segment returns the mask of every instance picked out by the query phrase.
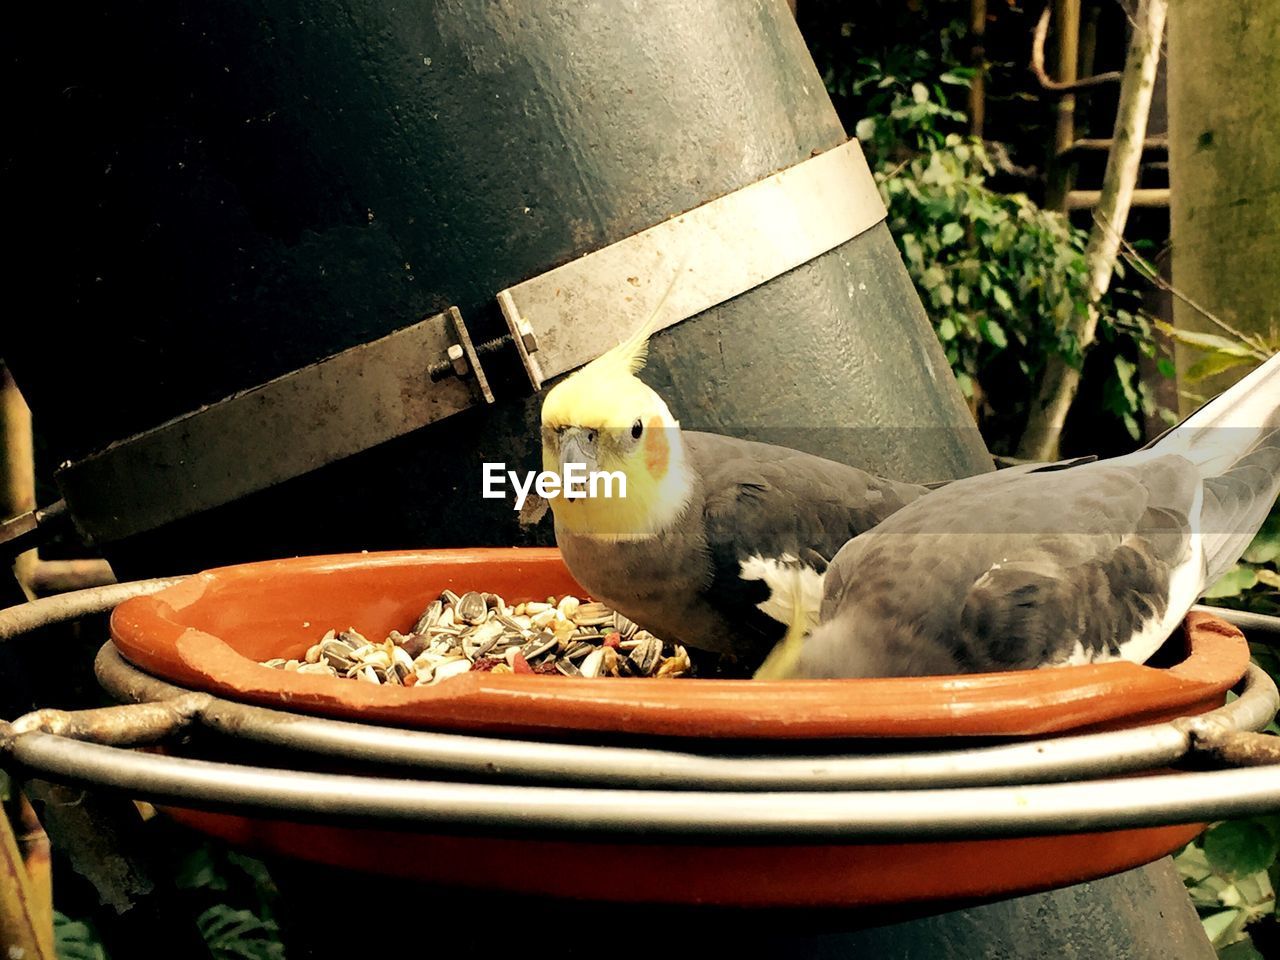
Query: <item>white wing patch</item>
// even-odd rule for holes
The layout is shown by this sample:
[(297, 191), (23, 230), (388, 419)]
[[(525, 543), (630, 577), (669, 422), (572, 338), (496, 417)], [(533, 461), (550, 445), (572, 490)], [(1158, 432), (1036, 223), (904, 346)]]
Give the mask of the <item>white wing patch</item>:
[(766, 615), (786, 625), (790, 625), (796, 608), (802, 610), (810, 625), (817, 625), (823, 594), (824, 576), (815, 569), (799, 562), (795, 556), (784, 554), (777, 558), (766, 558), (759, 555), (754, 555), (740, 562), (741, 579), (763, 581), (770, 590), (770, 597), (756, 606)]

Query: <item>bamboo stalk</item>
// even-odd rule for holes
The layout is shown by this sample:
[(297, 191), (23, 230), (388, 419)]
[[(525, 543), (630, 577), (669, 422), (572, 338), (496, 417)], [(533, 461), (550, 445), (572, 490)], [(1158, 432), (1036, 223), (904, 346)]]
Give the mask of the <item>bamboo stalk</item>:
[[(1059, 97), (1056, 107), (1055, 143), (1049, 171), (1046, 206), (1052, 209), (1062, 210), (1074, 181), (1075, 163), (1065, 155), (1075, 139), (1075, 121), (1076, 97), (1072, 92)], [(1080, 13), (1080, 0), (1056, 0), (1052, 10), (1057, 42), (1057, 80), (1067, 84), (1074, 83), (1078, 76), (1078, 48)]]
[(970, 59), (974, 72), (969, 90), (970, 131), (972, 136), (979, 139), (983, 138), (985, 123), (986, 89), (985, 35), (987, 16), (987, 0), (971, 0), (970, 21), (971, 50)]
[[(1085, 254), (1089, 277), (1087, 296), (1089, 308), (1083, 317), (1073, 314), (1066, 329), (1078, 340), (1082, 356), (1093, 345), (1098, 319), (1096, 304), (1108, 289), (1136, 187), (1159, 60), (1168, 4), (1167, 0), (1140, 0), (1127, 55), (1113, 140), (1100, 197)], [(1054, 459), (1057, 455), (1062, 428), (1079, 388), (1081, 370), (1055, 354), (1048, 361), (1017, 454), (1026, 459)]]
[[(35, 489), (34, 449), (31, 414), (9, 371), (0, 363), (0, 520), (36, 509)], [(14, 571), (28, 599), (35, 599), (26, 586), (28, 575), (37, 558), (36, 550), (28, 550), (15, 560)]]
[(47, 940), (45, 947), (52, 956), (55, 952), (53, 937), (53, 901), (51, 847), (49, 839), (27, 798), (19, 793), (17, 842), (24, 861), (32, 895), (32, 914), (38, 936), (44, 936)]
[(21, 957), (25, 960), (55, 960), (52, 944), (52, 925), (42, 928), (41, 923), (46, 911), (41, 902), (42, 892), (33, 886), (9, 818), (0, 812), (0, 950), (4, 951), (0, 956)]

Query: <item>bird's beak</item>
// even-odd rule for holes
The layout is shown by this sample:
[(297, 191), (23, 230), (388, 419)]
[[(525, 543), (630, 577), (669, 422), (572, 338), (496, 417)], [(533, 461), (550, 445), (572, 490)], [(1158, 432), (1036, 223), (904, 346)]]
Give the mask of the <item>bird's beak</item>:
[(565, 430), (560, 439), (560, 472), (563, 479), (566, 475), (566, 469), (569, 464), (581, 464), (585, 469), (585, 474), (589, 475), (598, 469), (598, 455), (597, 438), (593, 430), (590, 434), (581, 428), (572, 427)]

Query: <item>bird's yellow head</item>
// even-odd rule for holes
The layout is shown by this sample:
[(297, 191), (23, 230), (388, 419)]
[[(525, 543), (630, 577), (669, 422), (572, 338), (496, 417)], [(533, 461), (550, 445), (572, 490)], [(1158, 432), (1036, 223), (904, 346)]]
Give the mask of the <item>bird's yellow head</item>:
[[(558, 532), (618, 539), (651, 536), (678, 522), (688, 503), (691, 486), (680, 428), (662, 398), (635, 375), (644, 363), (648, 341), (644, 327), (631, 338), (590, 363), (548, 391), (541, 410), (543, 469), (566, 477), (570, 464), (581, 464), (579, 474), (597, 473), (597, 484), (581, 497), (557, 496), (551, 500)], [(625, 482), (625, 496), (618, 495)]]

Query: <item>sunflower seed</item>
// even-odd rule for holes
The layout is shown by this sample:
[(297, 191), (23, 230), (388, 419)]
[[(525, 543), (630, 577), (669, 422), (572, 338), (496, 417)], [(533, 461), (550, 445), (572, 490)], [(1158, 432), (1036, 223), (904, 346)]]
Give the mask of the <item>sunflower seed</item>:
[(351, 626), (340, 632), (329, 630), (298, 659), (275, 658), (264, 663), (273, 668), (320, 676), (356, 679), (366, 683), (409, 686), (433, 684), (471, 670), (490, 670), (496, 675), (554, 671), (569, 677), (678, 677), (691, 673), (692, 665), (685, 648), (675, 644), (670, 646), (605, 604), (568, 595), (508, 605), (499, 594), (470, 590), (461, 595), (447, 589), (423, 611), (408, 634), (392, 630), (381, 643), (373, 643)]
[(425, 634), (440, 621), (443, 611), (443, 604), (439, 599), (431, 603), (420, 617), (411, 630), (411, 634)]
[(455, 621), (461, 621), (472, 625), (483, 623), (487, 617), (488, 608), (483, 594), (474, 591), (470, 591), (463, 595), (456, 603), (454, 607), (455, 615)]

